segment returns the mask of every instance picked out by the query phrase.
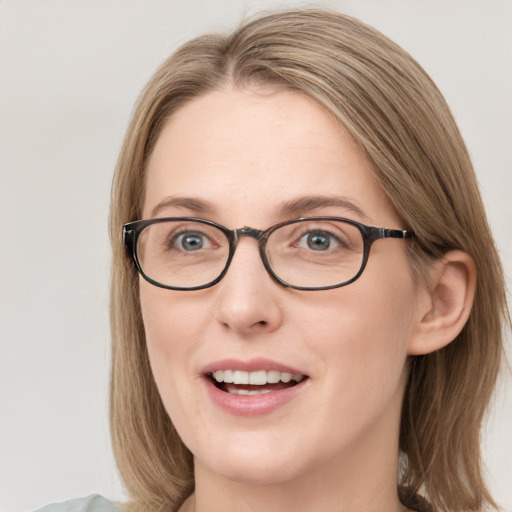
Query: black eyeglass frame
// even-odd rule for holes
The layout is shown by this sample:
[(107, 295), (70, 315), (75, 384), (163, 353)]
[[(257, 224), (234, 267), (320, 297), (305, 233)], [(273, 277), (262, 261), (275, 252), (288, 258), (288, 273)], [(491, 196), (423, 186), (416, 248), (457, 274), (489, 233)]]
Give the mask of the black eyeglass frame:
[[(227, 272), (234, 255), (238, 242), (242, 236), (248, 236), (258, 240), (260, 256), (265, 267), (270, 276), (282, 286), (294, 289), (308, 291), (327, 290), (345, 286), (357, 280), (362, 274), (367, 264), (371, 246), (377, 240), (386, 238), (409, 239), (414, 237), (414, 231), (372, 227), (353, 220), (340, 217), (322, 216), (315, 217), (304, 217), (293, 219), (276, 224), (265, 230), (261, 230), (249, 227), (231, 230), (210, 220), (192, 217), (170, 217), (141, 220), (126, 223), (123, 227), (123, 242), (138, 271), (146, 281), (160, 288), (182, 291), (190, 291), (203, 289), (211, 287), (220, 282)], [(274, 273), (268, 260), (265, 249), (268, 238), (275, 231), (283, 226), (306, 221), (340, 221), (356, 227), (362, 234), (364, 245), (362, 263), (359, 270), (355, 276), (344, 282), (332, 285), (317, 287), (304, 287), (292, 285), (286, 282)], [(144, 272), (139, 261), (137, 251), (137, 242), (142, 231), (150, 225), (170, 221), (192, 221), (215, 227), (225, 235), (229, 243), (229, 252), (225, 266), (218, 277), (212, 281), (202, 285), (191, 287), (177, 287), (163, 284), (154, 280)]]

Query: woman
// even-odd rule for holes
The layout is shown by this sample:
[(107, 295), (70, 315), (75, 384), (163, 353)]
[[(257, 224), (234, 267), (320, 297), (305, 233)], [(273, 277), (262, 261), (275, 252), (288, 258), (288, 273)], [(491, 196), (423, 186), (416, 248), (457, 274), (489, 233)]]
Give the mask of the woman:
[(154, 75), (139, 100), (117, 166), (112, 198), (111, 232), (114, 255), (111, 310), (113, 341), (111, 421), (115, 457), (130, 497), (129, 510), (229, 511), (240, 510), (461, 511), (495, 505), (483, 482), (478, 444), (480, 427), (495, 382), (502, 352), (502, 326), (507, 315), (502, 273), (467, 151), (443, 97), (422, 69), (403, 50), (376, 31), (351, 18), (330, 11), (298, 10), (269, 14), (250, 21), (228, 36), (204, 36), (182, 46)]

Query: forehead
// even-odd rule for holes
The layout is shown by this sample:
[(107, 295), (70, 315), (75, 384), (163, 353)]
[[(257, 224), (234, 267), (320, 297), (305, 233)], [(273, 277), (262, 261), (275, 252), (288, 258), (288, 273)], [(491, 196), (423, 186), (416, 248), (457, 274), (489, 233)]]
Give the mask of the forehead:
[(144, 214), (147, 219), (155, 205), (170, 196), (196, 197), (216, 205), (223, 211), (240, 217), (245, 212), (247, 216), (275, 208), (276, 204), (304, 195), (349, 197), (359, 208), (373, 211), (369, 217), (378, 216), (380, 210), (389, 208), (386, 199), (369, 171), (369, 166), (357, 145), (333, 116), (312, 99), (301, 93), (289, 91), (222, 90), (213, 92), (188, 102), (176, 112), (164, 127), (148, 162)]

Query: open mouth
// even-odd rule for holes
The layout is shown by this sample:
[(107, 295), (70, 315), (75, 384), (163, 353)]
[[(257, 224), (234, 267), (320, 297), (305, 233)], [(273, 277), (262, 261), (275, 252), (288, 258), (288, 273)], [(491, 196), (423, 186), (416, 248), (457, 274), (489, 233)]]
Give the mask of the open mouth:
[(219, 370), (206, 374), (209, 378), (218, 389), (227, 393), (248, 396), (254, 396), (290, 388), (298, 384), (308, 377), (305, 375), (293, 374), (286, 372), (282, 372), (275, 370), (260, 370), (251, 372), (239, 370)]

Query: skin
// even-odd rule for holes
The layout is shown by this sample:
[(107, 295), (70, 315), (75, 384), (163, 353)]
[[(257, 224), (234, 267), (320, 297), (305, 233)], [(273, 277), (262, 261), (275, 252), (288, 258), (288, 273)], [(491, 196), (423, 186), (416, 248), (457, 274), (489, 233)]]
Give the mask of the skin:
[[(397, 498), (398, 433), (401, 405), (407, 374), (406, 359), (418, 336), (418, 326), (432, 306), (425, 292), (413, 281), (406, 255), (406, 241), (388, 239), (375, 242), (364, 274), (351, 285), (333, 290), (308, 292), (284, 288), (270, 278), (260, 259), (256, 240), (243, 237), (225, 279), (210, 289), (188, 292), (160, 289), (140, 279), (140, 298), (150, 360), (155, 380), (167, 412), (195, 460), (196, 494), (181, 509), (201, 511), (308, 511), (315, 510), (385, 512), (403, 510)], [(354, 142), (324, 109), (304, 95), (290, 91), (236, 90), (216, 91), (186, 103), (165, 126), (149, 160), (143, 218), (153, 218), (153, 209), (169, 197), (191, 197), (209, 201), (213, 208), (206, 212), (182, 206), (160, 207), (156, 216), (196, 216), (210, 219), (232, 229), (248, 226), (263, 229), (291, 217), (335, 214), (378, 227), (403, 228), (399, 218), (370, 173), (368, 164)], [(234, 416), (215, 406), (205, 392), (201, 369), (207, 364), (226, 358), (245, 360), (261, 357), (300, 368), (310, 378), (296, 398), (269, 414), (252, 417)], [(275, 211), (284, 202), (310, 195), (345, 197), (363, 212), (339, 206), (323, 206), (284, 217)]]

